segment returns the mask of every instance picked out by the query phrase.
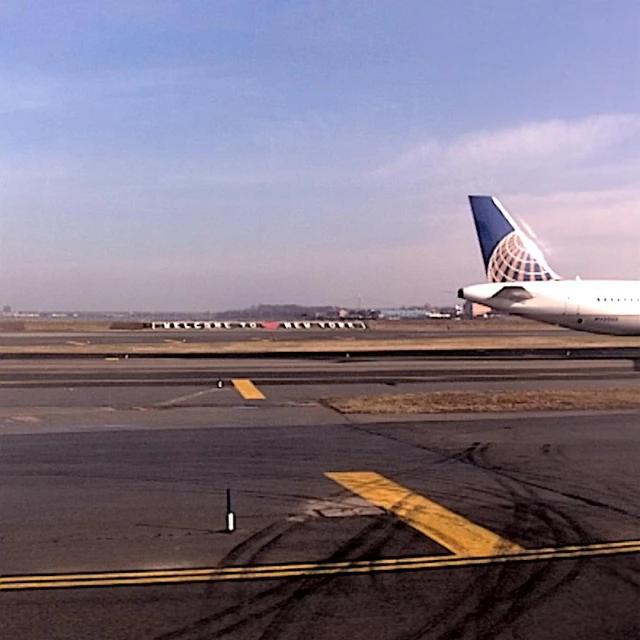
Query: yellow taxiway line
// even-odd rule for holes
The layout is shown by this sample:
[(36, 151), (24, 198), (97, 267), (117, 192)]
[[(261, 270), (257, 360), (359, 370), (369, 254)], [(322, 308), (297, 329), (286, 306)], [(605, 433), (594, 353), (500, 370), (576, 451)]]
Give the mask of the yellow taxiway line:
[(520, 562), (553, 561), (640, 553), (640, 540), (627, 541), (527, 550), (518, 553), (481, 557), (465, 557), (444, 555), (381, 559), (366, 561), (322, 562), (236, 567), (115, 572), (20, 576), (0, 576), (0, 591), (40, 589), (158, 585), (168, 584), (297, 578), (331, 575), (335, 576), (467, 567)]
[[(325, 475), (378, 506), (384, 508), (454, 553), (441, 555), (330, 562), (297, 563), (249, 566), (60, 574), (9, 576), (0, 576), (0, 591), (70, 588), (163, 585), (188, 583), (306, 578), (318, 576), (337, 576), (481, 566), (496, 564), (566, 560), (640, 553), (640, 540), (633, 540), (568, 546), (557, 548), (526, 549), (399, 485), (374, 472), (334, 472)], [(247, 379), (234, 382), (247, 382), (254, 387)]]
[(231, 381), (236, 390), (241, 394), (244, 399), (249, 400), (264, 400), (265, 398), (264, 394), (255, 386), (251, 380), (247, 379), (232, 379)]
[(524, 552), (524, 548), (478, 525), (436, 503), (397, 484), (375, 472), (331, 472), (324, 475), (373, 504), (392, 513), (409, 525), (435, 541), (456, 555), (465, 558), (518, 553)]

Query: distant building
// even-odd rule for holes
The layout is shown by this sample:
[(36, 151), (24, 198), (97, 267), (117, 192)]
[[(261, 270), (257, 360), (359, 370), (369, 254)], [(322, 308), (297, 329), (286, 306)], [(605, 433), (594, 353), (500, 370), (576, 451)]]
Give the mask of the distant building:
[(337, 316), (341, 319), (350, 320), (374, 320), (381, 317), (381, 312), (376, 309), (370, 309), (361, 308), (357, 309), (340, 309)]
[(381, 310), (381, 317), (388, 319), (426, 319), (429, 315), (430, 312), (423, 308), (400, 308), (398, 309), (385, 309)]
[(491, 313), (492, 309), (487, 306), (469, 301), (465, 301), (463, 308), (463, 317), (467, 319), (482, 317), (485, 317)]
[(10, 305), (5, 305), (2, 307), (2, 311), (3, 315), (11, 315), (12, 313), (12, 306)]

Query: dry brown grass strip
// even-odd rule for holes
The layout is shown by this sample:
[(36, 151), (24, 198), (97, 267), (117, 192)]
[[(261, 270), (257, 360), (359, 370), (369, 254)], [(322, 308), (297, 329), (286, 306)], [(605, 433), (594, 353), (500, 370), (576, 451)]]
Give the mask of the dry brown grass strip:
[(636, 409), (640, 408), (640, 388), (613, 388), (609, 389), (514, 391), (479, 392), (472, 391), (431, 392), (331, 398), (324, 401), (326, 405), (342, 413), (391, 414), (410, 414), (499, 412), (589, 410), (603, 410)]

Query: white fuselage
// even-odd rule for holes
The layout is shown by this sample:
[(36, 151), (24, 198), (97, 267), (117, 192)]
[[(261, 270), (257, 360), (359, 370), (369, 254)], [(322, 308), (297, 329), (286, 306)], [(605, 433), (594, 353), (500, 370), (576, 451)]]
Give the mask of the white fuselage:
[(491, 283), (468, 286), (461, 289), (460, 294), (464, 299), (486, 305), (498, 311), (522, 316), (528, 318), (569, 328), (597, 333), (621, 335), (640, 335), (640, 281), (574, 280), (555, 280), (542, 282), (521, 282)]

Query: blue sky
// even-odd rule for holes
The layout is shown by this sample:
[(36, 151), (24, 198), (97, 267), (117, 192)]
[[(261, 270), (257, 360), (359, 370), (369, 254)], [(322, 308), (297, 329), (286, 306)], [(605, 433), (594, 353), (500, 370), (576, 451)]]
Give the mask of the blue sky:
[(0, 300), (19, 309), (216, 310), (259, 303), (331, 304), (384, 306), (454, 302), (457, 287), (484, 279), (466, 198), (469, 193), (496, 193), (511, 212), (534, 229), (554, 268), (565, 276), (640, 278), (640, 6), (636, 0), (484, 1), (324, 2), (82, 1), (54, 3), (6, 0), (0, 9)]

